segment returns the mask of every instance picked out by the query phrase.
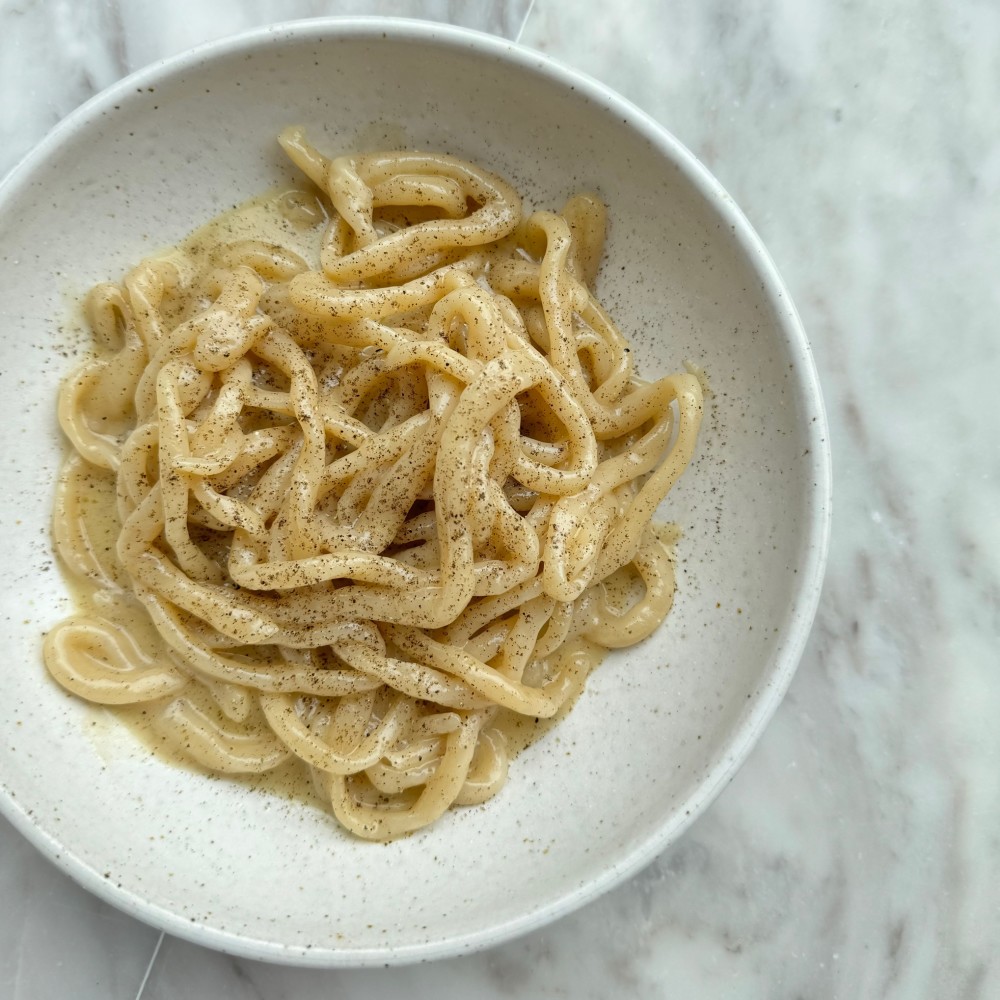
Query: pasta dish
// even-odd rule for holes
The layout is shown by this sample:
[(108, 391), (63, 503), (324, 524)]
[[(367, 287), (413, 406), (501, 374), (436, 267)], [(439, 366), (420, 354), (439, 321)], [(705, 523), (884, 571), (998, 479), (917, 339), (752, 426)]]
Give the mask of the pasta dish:
[(654, 522), (655, 511), (691, 460), (703, 410), (699, 381), (687, 371), (643, 383), (636, 376), (628, 343), (593, 293), (605, 237), (606, 209), (594, 195), (571, 196), (561, 211), (523, 212), (519, 195), (503, 178), (452, 156), (396, 152), (326, 158), (294, 127), (279, 142), (307, 180), (224, 215), (175, 249), (145, 260), (117, 284), (98, 284), (85, 303), (96, 351), (61, 387), (58, 418), (74, 449), (60, 476), (53, 528), (57, 550), (78, 584), (79, 611), (45, 636), (45, 664), (60, 685), (92, 703), (140, 709), (154, 741), (217, 773), (259, 773), (298, 759), (343, 827), (361, 837), (383, 841), (427, 826), (453, 805), (482, 804), (505, 784), (518, 720), (532, 724), (565, 712), (606, 650), (638, 644), (661, 624), (673, 600), (672, 529)]

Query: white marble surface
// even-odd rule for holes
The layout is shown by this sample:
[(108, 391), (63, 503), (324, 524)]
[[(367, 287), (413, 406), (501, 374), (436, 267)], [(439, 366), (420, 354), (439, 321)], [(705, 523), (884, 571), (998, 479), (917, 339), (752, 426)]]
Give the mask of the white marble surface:
[(0, 174), (78, 103), (127, 72), (193, 44), (270, 21), (322, 14), (383, 13), (447, 20), (519, 39), (609, 83), (668, 126), (714, 171), (757, 227), (789, 285), (815, 349), (834, 435), (836, 508), (830, 568), (814, 634), (788, 697), (747, 765), (693, 830), (634, 880), (543, 932), (476, 956), (411, 968), (350, 972), (300, 971), (227, 958), (148, 929), (85, 894), (0, 821), (0, 996), (12, 998), (360, 998), (449, 996), (779, 998), (963, 998), (1000, 997), (1000, 492), (998, 376), (1000, 296), (1000, 7), (992, 0), (747, 0), (632, 0), (627, 18), (599, 0), (446, 0), (365, 2), (138, 0), (0, 0)]

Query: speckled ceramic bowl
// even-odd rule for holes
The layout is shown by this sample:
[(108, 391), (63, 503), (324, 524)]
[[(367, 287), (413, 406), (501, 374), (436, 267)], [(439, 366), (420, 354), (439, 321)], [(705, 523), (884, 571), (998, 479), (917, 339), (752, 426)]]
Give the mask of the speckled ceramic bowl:
[[(280, 26), (202, 48), (138, 73), (94, 99), (63, 122), (0, 186), (0, 433), (3, 439), (2, 521), (7, 542), (3, 611), (6, 664), (0, 676), (0, 803), (7, 817), (47, 855), (87, 888), (145, 921), (220, 950), (287, 963), (340, 966), (404, 962), (468, 952), (523, 933), (578, 907), (638, 870), (682, 833), (732, 776), (777, 706), (795, 669), (817, 602), (827, 541), (830, 475), (823, 408), (808, 344), (772, 263), (741, 213), (708, 172), (666, 131), (598, 83), (495, 38), (424, 23), (340, 20)], [(63, 448), (55, 418), (55, 391), (81, 342), (70, 321), (80, 294), (228, 207), (293, 175), (273, 138), (289, 122), (304, 122), (327, 150), (408, 146), (446, 150), (489, 165), (511, 178), (537, 205), (556, 206), (575, 188), (597, 188), (611, 207), (610, 247), (598, 290), (634, 343), (645, 374), (667, 373), (689, 360), (705, 368), (714, 387), (696, 463), (669, 499), (668, 516), (683, 526), (678, 601), (664, 629), (641, 647), (609, 657), (566, 722), (516, 759), (504, 793), (483, 807), (456, 810), (422, 833), (386, 846), (353, 841), (322, 811), (154, 760), (105, 714), (68, 698), (47, 679), (40, 658), (41, 634), (71, 608), (48, 541), (53, 482)]]

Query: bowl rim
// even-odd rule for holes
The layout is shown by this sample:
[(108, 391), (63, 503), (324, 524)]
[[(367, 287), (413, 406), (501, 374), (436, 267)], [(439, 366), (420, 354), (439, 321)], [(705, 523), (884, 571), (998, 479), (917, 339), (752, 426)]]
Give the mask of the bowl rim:
[(483, 929), (406, 946), (315, 948), (262, 940), (194, 922), (108, 881), (38, 825), (0, 783), (0, 811), (44, 856), (94, 895), (148, 924), (196, 944), (241, 957), (290, 965), (339, 968), (397, 965), (458, 956), (502, 944), (537, 929), (589, 903), (640, 871), (680, 836), (705, 811), (744, 763), (787, 691), (804, 650), (819, 603), (829, 547), (832, 511), (832, 460), (827, 418), (814, 357), (798, 313), (773, 261), (748, 219), (709, 169), (661, 123), (606, 84), (539, 51), (497, 35), (446, 23), (401, 17), (333, 16), (275, 22), (204, 43), (141, 67), (91, 97), (58, 123), (0, 179), (0, 214), (28, 182), (34, 167), (47, 159), (66, 140), (93, 124), (128, 93), (183, 74), (187, 69), (234, 53), (247, 54), (281, 43), (313, 39), (318, 44), (345, 38), (417, 42), (492, 56), (516, 69), (571, 89), (636, 130), (661, 155), (670, 160), (728, 226), (742, 254), (753, 264), (763, 291), (778, 320), (778, 332), (795, 366), (794, 385), (815, 411), (815, 419), (806, 426), (812, 487), (807, 499), (807, 517), (796, 591), (787, 615), (788, 622), (765, 684), (732, 732), (727, 749), (699, 781), (691, 795), (655, 833), (605, 867), (601, 874), (518, 916)]

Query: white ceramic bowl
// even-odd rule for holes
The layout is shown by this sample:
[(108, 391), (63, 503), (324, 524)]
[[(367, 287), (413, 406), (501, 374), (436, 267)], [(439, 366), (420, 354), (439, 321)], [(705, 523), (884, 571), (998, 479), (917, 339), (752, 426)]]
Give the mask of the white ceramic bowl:
[[(213, 948), (279, 962), (336, 966), (394, 963), (457, 954), (504, 941), (578, 907), (638, 870), (683, 832), (741, 764), (785, 692), (803, 647), (819, 594), (828, 532), (830, 472), (824, 413), (809, 346), (773, 265), (744, 217), (707, 170), (665, 130), (606, 88), (531, 51), (482, 35), (421, 22), (329, 19), (270, 28), (202, 48), (142, 71), (101, 94), (60, 124), (0, 186), (0, 388), (6, 575), (3, 597), (7, 665), (0, 675), (0, 803), (7, 817), (46, 854), (87, 888), (143, 920)], [(486, 806), (454, 811), (428, 830), (386, 846), (353, 841), (319, 811), (153, 760), (104, 714), (64, 695), (46, 676), (40, 659), (40, 635), (71, 608), (48, 541), (53, 482), (63, 449), (55, 418), (55, 388), (84, 342), (71, 316), (80, 294), (222, 211), (294, 174), (273, 139), (290, 122), (306, 123), (318, 144), (330, 151), (410, 146), (457, 153), (506, 174), (538, 206), (556, 206), (576, 188), (597, 188), (611, 206), (610, 246), (598, 291), (633, 341), (644, 373), (665, 373), (690, 360), (706, 368), (714, 389), (695, 464), (669, 499), (667, 514), (684, 527), (678, 602), (662, 631), (641, 647), (608, 657), (566, 722), (515, 760), (506, 790)]]

